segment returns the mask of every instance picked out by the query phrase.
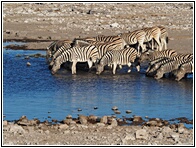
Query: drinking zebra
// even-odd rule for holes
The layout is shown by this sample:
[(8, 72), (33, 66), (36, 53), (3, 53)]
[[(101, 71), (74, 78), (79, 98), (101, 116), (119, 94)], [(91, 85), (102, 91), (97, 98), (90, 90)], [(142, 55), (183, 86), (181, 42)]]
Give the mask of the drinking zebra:
[[(103, 73), (104, 67), (104, 66), (112, 64), (113, 66), (113, 74), (117, 73), (116, 72), (117, 65), (128, 65), (129, 68), (133, 62), (134, 63), (136, 59), (137, 55), (137, 52), (135, 48), (129, 48), (131, 47), (120, 50), (111, 50), (106, 53), (101, 59), (99, 62), (99, 64), (97, 66), (97, 70), (96, 74), (101, 74), (102, 71)], [(138, 67), (139, 65), (140, 64), (135, 65)], [(131, 72), (131, 70), (127, 71), (130, 72)]]
[(46, 53), (46, 58), (48, 62), (50, 57), (51, 58), (56, 51), (61, 47), (64, 46), (65, 48), (69, 48), (72, 47), (72, 41), (68, 40), (61, 40), (57, 41), (53, 41), (47, 48)]
[(72, 62), (72, 66), (71, 71), (72, 69), (72, 74), (76, 74), (76, 66), (77, 62), (88, 62), (89, 68), (91, 68), (94, 62), (95, 63), (97, 61), (98, 55), (98, 51), (96, 47), (92, 45), (88, 46), (80, 47), (73, 47), (68, 49), (55, 59), (54, 64), (51, 70), (51, 73), (54, 74), (60, 69), (61, 64), (66, 63), (64, 62), (68, 61)]
[(192, 60), (193, 58), (193, 54), (176, 54), (178, 55), (168, 58), (166, 58), (155, 63), (150, 66), (149, 67), (146, 72), (146, 75), (151, 75), (158, 69), (163, 65), (169, 62), (174, 61), (178, 61), (179, 64), (185, 63)]
[(180, 66), (175, 72), (174, 75), (176, 77), (175, 80), (179, 81), (188, 73), (193, 73), (194, 68), (193, 61), (194, 60), (184, 63), (181, 65)]

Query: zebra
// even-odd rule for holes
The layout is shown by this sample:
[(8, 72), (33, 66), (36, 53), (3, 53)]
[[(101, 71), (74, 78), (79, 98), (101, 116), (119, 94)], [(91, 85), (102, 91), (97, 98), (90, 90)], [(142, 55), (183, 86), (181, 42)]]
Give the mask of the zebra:
[(160, 52), (162, 50), (161, 45), (161, 31), (159, 27), (155, 26), (154, 27), (150, 27), (142, 28), (142, 30), (146, 32), (145, 39), (144, 43), (145, 42), (148, 42), (148, 44), (151, 40), (152, 42), (152, 50), (154, 50), (154, 45), (153, 41), (154, 39), (157, 44), (158, 44), (159, 50)]
[(176, 77), (175, 80), (179, 81), (188, 73), (193, 73), (194, 68), (193, 64), (193, 60), (190, 61), (185, 63), (184, 63), (181, 65), (180, 66), (175, 72), (174, 75)]
[(154, 65), (149, 66), (148, 70), (146, 72), (147, 75), (149, 75), (153, 73), (163, 65), (169, 62), (176, 61), (178, 61), (179, 64), (181, 64), (192, 60), (193, 58), (193, 54), (178, 54), (175, 56), (173, 56), (169, 58), (166, 58), (157, 62), (157, 63), (152, 64)]
[(74, 39), (77, 45), (78, 44), (86, 44), (86, 45), (90, 44), (94, 45), (98, 44), (111, 43), (118, 45), (114, 48), (112, 49), (115, 50), (120, 50), (124, 48), (126, 44), (124, 40), (121, 37), (117, 36), (109, 36), (99, 35), (95, 37), (91, 37), (91, 38), (89, 37), (81, 39), (79, 38), (80, 39), (76, 39), (78, 38)]
[(177, 52), (173, 49), (166, 49), (168, 50), (156, 51), (147, 51), (141, 54), (140, 59), (139, 57), (140, 61), (141, 62), (148, 61), (152, 62), (154, 60), (158, 58), (164, 57), (168, 57), (169, 58), (173, 57), (177, 55)]
[(58, 41), (54, 41), (47, 47), (46, 54), (46, 58), (48, 62), (50, 57), (51, 58), (54, 53), (61, 47), (63, 46), (67, 48), (73, 47), (72, 46), (72, 41), (68, 40), (58, 40), (60, 41), (56, 40)]
[(127, 33), (121, 33), (117, 35), (120, 37), (125, 41), (126, 45), (132, 45), (137, 44), (138, 46), (137, 45), (138, 52), (138, 56), (140, 53), (140, 47), (142, 48), (142, 52), (146, 50), (145, 46), (144, 45), (144, 44), (146, 33), (144, 30), (137, 30)]
[[(128, 65), (128, 67), (130, 67), (132, 63), (137, 64), (135, 63), (133, 62), (135, 62), (137, 55), (137, 50), (135, 48), (129, 47), (130, 48), (126, 48), (121, 50), (111, 50), (107, 52), (106, 53), (101, 59), (98, 64), (97, 66), (97, 70), (96, 74), (101, 74), (104, 69), (104, 66), (110, 64), (114, 65), (113, 66), (113, 70), (112, 73), (115, 74), (116, 72), (117, 65)], [(138, 67), (139, 66), (138, 63), (136, 66)], [(127, 71), (130, 72), (131, 72), (131, 70)]]
[(180, 65), (180, 61), (176, 60), (172, 60), (160, 66), (156, 72), (155, 76), (154, 77), (155, 79), (159, 79), (162, 78), (165, 73), (169, 73), (177, 69), (178, 69), (178, 68)]
[(161, 45), (163, 50), (163, 46), (165, 50), (167, 49), (167, 45), (169, 40), (168, 35), (168, 33), (165, 27), (161, 26), (157, 26), (159, 29), (160, 27), (161, 33)]
[(76, 74), (76, 66), (77, 62), (88, 62), (89, 68), (91, 68), (94, 62), (95, 63), (97, 60), (98, 56), (98, 52), (97, 48), (93, 45), (88, 45), (90, 46), (78, 47), (73, 47), (68, 49), (55, 59), (54, 64), (51, 70), (51, 73), (54, 74), (60, 69), (61, 64), (67, 61), (68, 61), (72, 62), (72, 66), (71, 71), (72, 69), (72, 74)]

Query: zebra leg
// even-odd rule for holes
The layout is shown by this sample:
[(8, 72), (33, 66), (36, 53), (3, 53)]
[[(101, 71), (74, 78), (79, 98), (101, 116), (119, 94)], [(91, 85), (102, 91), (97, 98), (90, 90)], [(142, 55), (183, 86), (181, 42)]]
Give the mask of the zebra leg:
[(117, 63), (114, 62), (113, 65), (113, 74), (117, 73), (116, 72)]
[(88, 65), (90, 70), (93, 64), (94, 63), (90, 60), (88, 60)]
[(131, 71), (131, 63), (130, 62), (127, 64), (129, 68), (130, 69), (126, 72), (130, 73)]
[(72, 74), (76, 74), (76, 67), (77, 61), (73, 61), (72, 66)]
[(156, 42), (158, 45), (158, 51), (162, 51), (162, 47), (161, 42), (159, 37), (155, 37), (157, 38), (154, 38)]
[(138, 65), (136, 66), (137, 72), (140, 72), (140, 65)]

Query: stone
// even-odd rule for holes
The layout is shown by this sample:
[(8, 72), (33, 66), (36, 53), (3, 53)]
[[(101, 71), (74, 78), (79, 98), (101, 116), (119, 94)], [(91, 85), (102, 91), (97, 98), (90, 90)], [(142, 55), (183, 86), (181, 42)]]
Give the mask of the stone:
[(128, 114), (132, 113), (132, 111), (130, 110), (126, 110), (127, 115)]
[(136, 133), (136, 139), (145, 140), (149, 139), (148, 138), (148, 134), (145, 129), (139, 129), (141, 130), (137, 130)]
[(118, 125), (117, 120), (113, 118), (112, 118), (111, 122), (111, 126), (113, 126), (113, 127)]
[(168, 133), (172, 132), (172, 129), (170, 127), (166, 126), (164, 128), (163, 126), (162, 133)]
[(60, 124), (58, 128), (61, 129), (66, 129), (70, 127), (66, 124)]
[(63, 123), (69, 125), (72, 121), (72, 119), (67, 119), (63, 120)]
[(118, 107), (117, 106), (113, 106), (112, 109), (113, 110), (118, 110)]
[(3, 126), (7, 126), (8, 125), (8, 121), (6, 120), (3, 121)]
[(134, 116), (133, 121), (136, 122), (142, 122), (143, 121), (141, 116)]
[(95, 125), (100, 126), (105, 126), (105, 124), (103, 123), (98, 123)]
[(107, 123), (108, 121), (107, 116), (103, 116), (100, 121), (100, 123), (108, 124)]
[(72, 116), (71, 115), (67, 115), (66, 118), (67, 119), (72, 119)]
[(170, 135), (173, 139), (175, 141), (179, 141), (179, 134), (174, 132), (173, 131)]
[(148, 121), (146, 124), (150, 126), (157, 126), (157, 121), (155, 120), (150, 120), (152, 121)]
[(31, 63), (29, 62), (26, 63), (27, 66), (31, 66)]
[(110, 24), (110, 27), (115, 28), (117, 28), (121, 26), (119, 24), (115, 22), (115, 23)]
[(80, 115), (79, 118), (80, 123), (83, 124), (87, 124), (87, 117), (82, 115)]
[(20, 126), (16, 124), (12, 125), (10, 127), (10, 132), (15, 133), (13, 134), (17, 133), (21, 134), (25, 133), (25, 130)]
[(123, 138), (122, 139), (122, 145), (128, 145), (130, 141), (132, 141), (136, 139), (134, 135), (132, 134), (125, 134), (127, 135)]

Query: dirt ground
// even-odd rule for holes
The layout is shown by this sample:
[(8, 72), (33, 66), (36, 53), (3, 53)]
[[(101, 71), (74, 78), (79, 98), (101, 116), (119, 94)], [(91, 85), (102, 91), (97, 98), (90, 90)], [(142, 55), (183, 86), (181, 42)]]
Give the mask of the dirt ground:
[[(131, 31), (145, 27), (160, 25), (166, 27), (169, 35), (169, 41), (168, 48), (174, 49), (180, 53), (193, 53), (193, 15), (194, 9), (192, 3), (24, 3), (3, 3), (3, 38), (4, 42), (9, 41), (22, 41), (26, 43), (25, 49), (38, 49), (45, 50), (48, 45), (54, 40), (63, 40), (65, 39), (72, 40), (77, 37), (83, 37), (101, 35), (116, 35), (119, 33)], [(115, 119), (112, 119), (113, 122), (109, 123), (104, 121), (94, 124), (87, 123), (82, 120), (78, 123), (73, 122), (50, 125), (46, 123), (39, 123), (32, 124), (27, 120), (22, 124), (3, 121), (3, 144), (6, 145), (193, 145), (193, 129), (187, 129), (181, 124), (173, 126), (159, 125), (157, 121), (144, 126), (121, 126), (117, 125)]]

